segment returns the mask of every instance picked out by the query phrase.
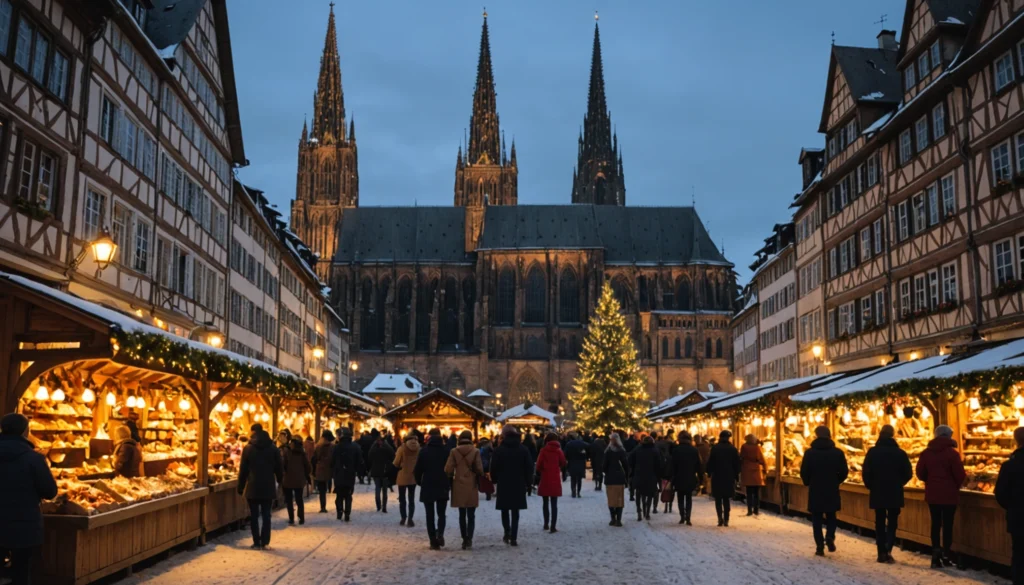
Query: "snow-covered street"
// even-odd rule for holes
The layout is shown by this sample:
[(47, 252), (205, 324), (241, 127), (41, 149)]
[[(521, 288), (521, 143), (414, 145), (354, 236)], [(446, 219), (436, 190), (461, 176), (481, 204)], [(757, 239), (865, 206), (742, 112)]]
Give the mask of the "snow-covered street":
[(422, 507), (417, 503), (415, 528), (400, 527), (396, 494), (389, 499), (389, 514), (376, 514), (370, 486), (358, 486), (351, 524), (335, 521), (331, 502), (331, 514), (317, 514), (315, 497), (308, 500), (306, 526), (287, 526), (285, 510), (275, 513), (271, 551), (251, 551), (249, 530), (227, 533), (193, 552), (183, 552), (138, 573), (121, 583), (144, 582), (148, 585), (327, 584), (332, 585), (398, 583), (500, 583), (504, 585), (548, 583), (610, 584), (633, 583), (754, 583), (910, 585), (918, 584), (1009, 583), (980, 571), (931, 570), (926, 556), (896, 551), (897, 565), (876, 564), (873, 542), (840, 530), (837, 540), (838, 551), (824, 559), (814, 557), (809, 523), (764, 512), (759, 518), (745, 518), (742, 504), (735, 508), (730, 528), (716, 528), (713, 503), (702, 497), (694, 503), (694, 527), (679, 526), (677, 514), (652, 516), (651, 522), (638, 522), (627, 506), (623, 528), (609, 528), (604, 494), (595, 492), (588, 482), (581, 499), (561, 498), (558, 534), (542, 533), (541, 498), (533, 496), (522, 518), (518, 549), (503, 545), (500, 516), (491, 502), (484, 502), (477, 515), (477, 529), (473, 551), (461, 551), (457, 511), (448, 510), (447, 548), (439, 552), (429, 551)]

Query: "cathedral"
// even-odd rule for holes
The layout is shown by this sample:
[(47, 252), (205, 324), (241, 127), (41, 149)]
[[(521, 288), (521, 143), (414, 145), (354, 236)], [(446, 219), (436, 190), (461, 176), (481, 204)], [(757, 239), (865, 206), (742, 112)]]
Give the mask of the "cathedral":
[(319, 272), (331, 287), (332, 305), (351, 330), (351, 358), (367, 380), (377, 373), (409, 372), (426, 383), (457, 393), (483, 388), (509, 406), (529, 400), (553, 411), (561, 407), (571, 414), (570, 393), (586, 328), (604, 283), (609, 281), (633, 331), (652, 400), (659, 401), (686, 390), (731, 387), (729, 323), (736, 291), (732, 265), (714, 244), (693, 207), (627, 207), (622, 157), (607, 108), (599, 29), (595, 24), (587, 105), (568, 205), (519, 205), (516, 147), (507, 148), (500, 128), (487, 18), (484, 13), (468, 139), (456, 154), (453, 206), (359, 207), (357, 147), (354, 122), (346, 123), (334, 12), (331, 8), (315, 99), (312, 129), (304, 124), (299, 145), (296, 195), (291, 208), (291, 228), (320, 256)]

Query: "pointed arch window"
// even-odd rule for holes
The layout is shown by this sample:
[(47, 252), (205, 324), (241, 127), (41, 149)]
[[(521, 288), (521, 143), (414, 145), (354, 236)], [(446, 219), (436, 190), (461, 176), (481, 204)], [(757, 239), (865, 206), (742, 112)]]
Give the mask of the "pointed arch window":
[(715, 358), (723, 358), (723, 343), (721, 339), (717, 339), (715, 345)]
[(691, 289), (689, 279), (684, 278), (679, 281), (675, 297), (676, 306), (678, 310), (689, 311), (693, 310), (691, 299)]
[(663, 359), (669, 359), (669, 345), (668, 338), (662, 338), (661, 343), (661, 351)]
[(457, 280), (453, 277), (448, 277), (445, 281), (443, 292), (443, 309), (440, 317), (439, 336), (438, 340), (439, 348), (449, 350), (457, 349), (458, 343), (458, 319), (459, 293)]
[(627, 314), (631, 312), (630, 294), (628, 285), (626, 279), (620, 276), (613, 279), (612, 284), (612, 289), (613, 295), (620, 305), (622, 312)]
[(566, 268), (562, 273), (560, 280), (559, 291), (559, 322), (567, 324), (574, 324), (580, 322), (579, 300), (578, 281), (575, 272), (570, 268)]
[(399, 283), (397, 291), (397, 311), (396, 318), (393, 324), (392, 343), (396, 348), (407, 349), (409, 345), (410, 327), (410, 318), (412, 306), (412, 280), (408, 277), (403, 277)]
[(693, 341), (691, 337), (687, 335), (685, 342), (685, 358), (693, 358)]
[(674, 341), (674, 358), (679, 359), (682, 357), (681, 352), (681, 340), (677, 337)]
[(650, 336), (645, 336), (644, 353), (645, 359), (652, 360), (652, 344)]
[(363, 279), (361, 286), (360, 305), (361, 303), (360, 318), (360, 344), (363, 349), (379, 349), (380, 345), (376, 334), (376, 330), (374, 320), (375, 310), (374, 312), (373, 301), (374, 292), (372, 280), (368, 277)]
[(712, 356), (712, 342), (710, 338), (707, 338), (705, 344), (705, 358), (711, 358)]
[(546, 323), (546, 279), (540, 267), (535, 265), (528, 272), (526, 284), (526, 293), (524, 317), (524, 323)]
[(378, 282), (377, 293), (377, 299), (374, 317), (375, 324), (377, 345), (381, 347), (384, 345), (386, 333), (386, 317), (388, 310), (388, 299), (391, 283), (390, 278), (384, 277)]
[(639, 311), (647, 311), (651, 310), (649, 299), (649, 289), (647, 277), (641, 275), (637, 277)]
[(474, 346), (474, 321), (476, 294), (475, 288), (476, 284), (473, 277), (468, 277), (463, 280), (462, 287), (462, 293), (464, 304), (463, 327), (464, 327), (463, 342), (463, 347), (470, 348)]
[(713, 286), (709, 280), (705, 278), (702, 280), (703, 286), (703, 302), (701, 306), (705, 308), (714, 308), (716, 304)]
[(511, 267), (506, 266), (500, 271), (497, 286), (497, 302), (495, 305), (495, 324), (501, 326), (509, 326), (513, 325), (515, 306), (515, 276)]
[(675, 300), (675, 291), (672, 290), (672, 282), (667, 282), (662, 294), (662, 307), (666, 310), (672, 310), (676, 309)]
[(416, 351), (429, 351), (431, 332), (430, 334), (431, 315), (433, 308), (434, 298), (438, 284), (437, 278), (428, 282), (421, 278), (417, 292), (416, 325)]

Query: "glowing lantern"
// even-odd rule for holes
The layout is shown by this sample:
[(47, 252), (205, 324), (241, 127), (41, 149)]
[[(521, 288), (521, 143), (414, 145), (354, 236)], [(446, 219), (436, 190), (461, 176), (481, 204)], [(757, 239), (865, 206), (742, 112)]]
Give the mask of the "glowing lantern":
[(842, 421), (844, 425), (850, 425), (852, 422), (852, 416), (849, 410), (847, 410), (843, 413), (842, 417)]
[(970, 410), (979, 410), (980, 408), (980, 402), (978, 398), (976, 397), (971, 397), (969, 401), (969, 406)]
[(58, 386), (51, 395), (51, 400), (57, 402), (61, 402), (65, 400), (66, 396), (62, 388)]
[(931, 413), (927, 407), (922, 407), (922, 411), (920, 417), (923, 420), (927, 420), (931, 417)]
[(96, 397), (94, 392), (91, 388), (86, 388), (83, 392), (82, 397), (82, 401), (86, 403), (90, 403), (94, 401)]
[(106, 396), (105, 401), (107, 405), (112, 407), (116, 405), (116, 399), (115, 395), (111, 392), (107, 392), (109, 393)]
[(158, 404), (158, 409), (161, 413), (166, 411), (166, 405), (165, 401), (161, 400)]
[(40, 385), (37, 390), (34, 396), (35, 399), (41, 401), (46, 401), (50, 399), (49, 391), (46, 386)]
[(136, 398), (133, 394), (127, 398), (126, 402), (126, 406), (129, 408), (135, 408), (137, 404)]
[(242, 417), (243, 416), (243, 412), (240, 408), (236, 408), (232, 414), (232, 418), (234, 419), (238, 419)]
[(186, 398), (183, 397), (180, 401), (178, 405), (180, 410), (184, 412), (190, 410), (191, 406), (190, 401)]
[(136, 403), (136, 407), (140, 409), (145, 409), (146, 407), (146, 402), (144, 398), (140, 396), (139, 398), (138, 396)]
[(1014, 408), (1018, 410), (1024, 410), (1024, 395), (1018, 394), (1014, 399)]

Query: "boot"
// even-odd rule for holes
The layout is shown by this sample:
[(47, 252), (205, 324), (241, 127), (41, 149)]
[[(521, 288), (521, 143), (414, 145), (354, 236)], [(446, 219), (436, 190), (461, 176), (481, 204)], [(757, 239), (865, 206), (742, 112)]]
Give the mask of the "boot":
[(883, 547), (878, 547), (877, 554), (877, 558), (876, 562), (881, 563), (888, 563), (888, 555)]
[[(954, 565), (954, 556), (952, 552), (948, 550), (943, 550), (941, 557), (941, 561), (944, 567), (949, 567)], [(957, 563), (958, 569), (960, 565)]]
[(724, 526), (727, 527), (729, 526), (730, 510), (729, 512), (728, 510), (724, 512)]
[(430, 550), (440, 550), (440, 547), (441, 548), (436, 539), (430, 539)]
[(615, 526), (616, 520), (616, 513), (614, 508), (609, 507), (610, 517), (609, 527), (610, 526)]
[(723, 513), (720, 511), (717, 512), (718, 522), (718, 526), (720, 527), (724, 526)]
[(937, 548), (934, 548), (932, 553), (931, 564), (931, 568), (942, 568), (941, 549)]
[(821, 557), (825, 556), (824, 551), (824, 547), (822, 546), (817, 546), (815, 552), (815, 556), (821, 556)]

